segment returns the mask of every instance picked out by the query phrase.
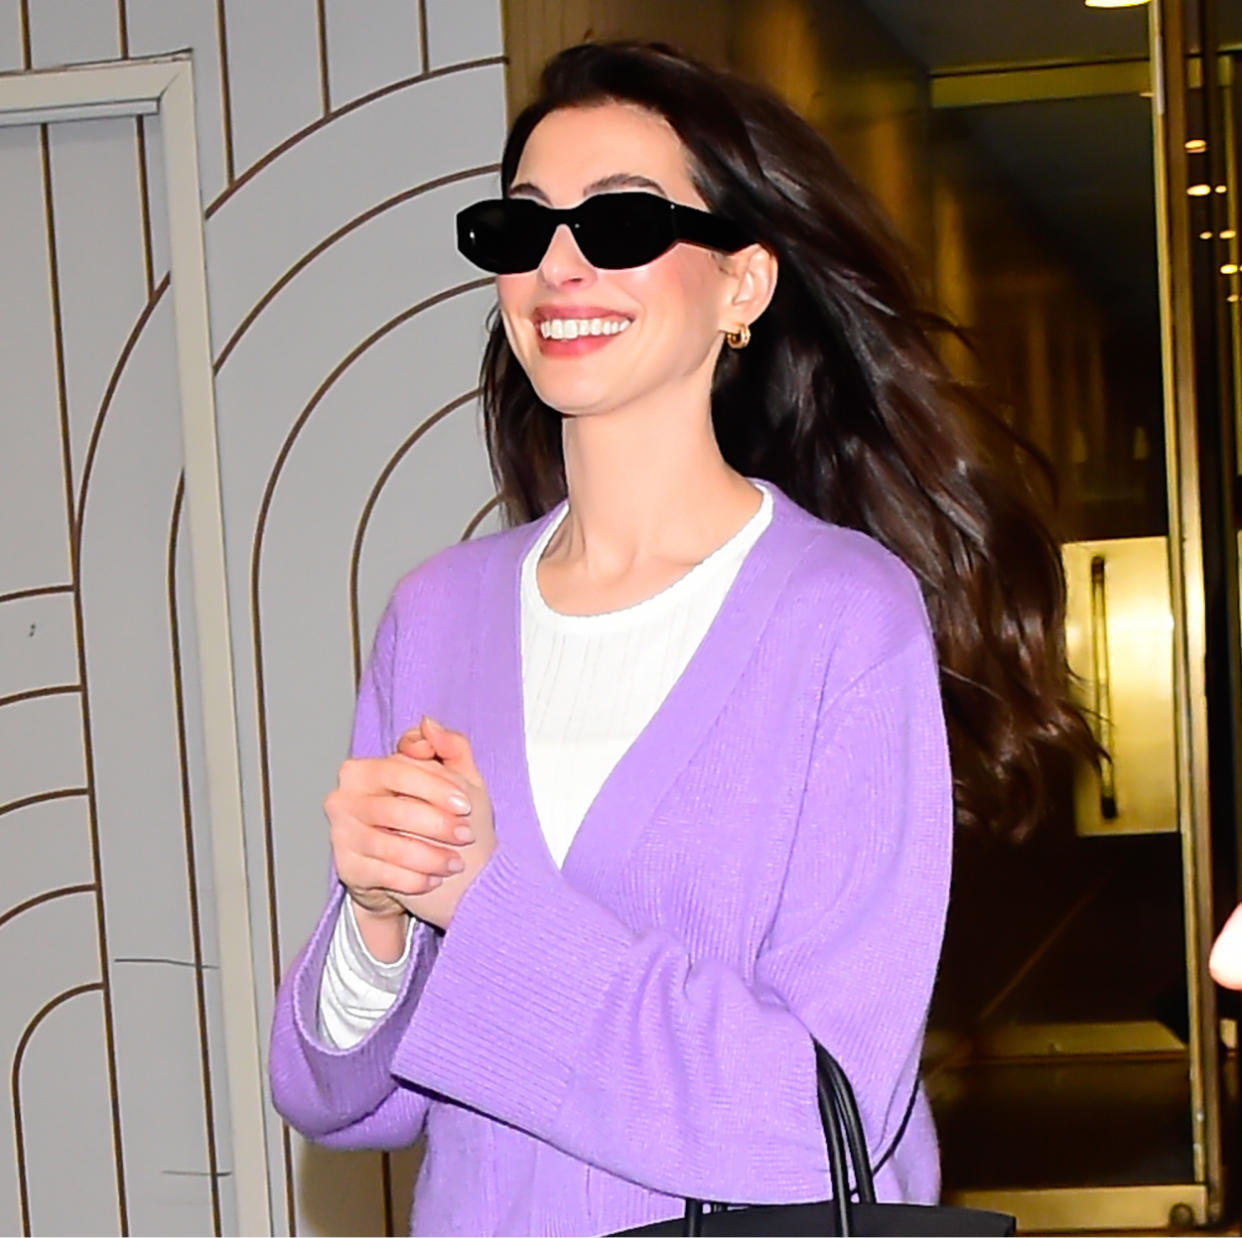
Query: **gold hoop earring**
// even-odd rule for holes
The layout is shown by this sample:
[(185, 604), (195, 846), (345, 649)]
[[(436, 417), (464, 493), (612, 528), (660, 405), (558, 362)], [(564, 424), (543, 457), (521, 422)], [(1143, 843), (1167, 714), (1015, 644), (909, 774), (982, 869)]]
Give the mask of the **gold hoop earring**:
[(734, 331), (725, 333), (726, 342), (734, 351), (743, 349), (750, 343), (751, 335), (749, 325), (743, 323)]

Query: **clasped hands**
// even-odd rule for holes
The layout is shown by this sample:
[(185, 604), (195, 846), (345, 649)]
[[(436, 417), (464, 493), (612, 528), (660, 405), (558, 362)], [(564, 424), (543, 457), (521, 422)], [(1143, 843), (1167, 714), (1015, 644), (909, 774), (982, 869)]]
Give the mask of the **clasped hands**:
[(335, 868), (354, 905), (356, 919), (370, 952), (381, 961), (393, 961), (403, 953), (408, 913), (445, 930), (463, 894), (496, 848), (491, 802), (465, 736), (426, 719), (402, 735), (392, 756), (347, 760), (340, 768), (337, 787), (324, 800)]

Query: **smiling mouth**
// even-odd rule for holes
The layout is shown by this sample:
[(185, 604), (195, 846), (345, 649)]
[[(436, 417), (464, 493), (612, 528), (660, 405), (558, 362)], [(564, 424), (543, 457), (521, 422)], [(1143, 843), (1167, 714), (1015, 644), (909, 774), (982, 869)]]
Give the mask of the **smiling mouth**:
[(537, 324), (540, 336), (545, 340), (572, 340), (585, 337), (618, 335), (630, 326), (630, 319), (610, 319), (597, 317), (588, 319), (558, 318), (545, 318)]

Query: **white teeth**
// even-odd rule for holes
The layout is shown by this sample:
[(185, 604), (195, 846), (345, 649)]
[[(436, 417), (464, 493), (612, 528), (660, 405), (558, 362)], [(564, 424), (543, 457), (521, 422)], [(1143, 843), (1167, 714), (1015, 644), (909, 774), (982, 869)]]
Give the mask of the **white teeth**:
[(629, 326), (629, 319), (604, 319), (600, 318), (582, 319), (549, 318), (541, 321), (538, 325), (539, 332), (544, 339), (571, 340), (587, 336), (610, 336), (618, 334)]

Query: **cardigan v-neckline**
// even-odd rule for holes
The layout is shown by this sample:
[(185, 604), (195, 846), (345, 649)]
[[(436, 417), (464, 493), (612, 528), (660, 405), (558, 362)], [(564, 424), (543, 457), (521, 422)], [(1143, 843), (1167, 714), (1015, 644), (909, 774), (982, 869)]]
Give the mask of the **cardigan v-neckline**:
[[(678, 770), (683, 767), (726, 702), (774, 608), (781, 588), (809, 544), (816, 522), (769, 482), (773, 497), (772, 519), (747, 555), (702, 640), (654, 714), (617, 760), (587, 809), (559, 869), (568, 878), (590, 885), (603, 869), (611, 869), (627, 853)], [(537, 855), (553, 869), (557, 867), (540, 826), (530, 779), (524, 726), (525, 708), (521, 648), (521, 578), (523, 561), (560, 508), (556, 508), (537, 520), (495, 540), (481, 595), (479, 639), (474, 658), (475, 700), (482, 706), (476, 719), (474, 745), (494, 803), (503, 803), (514, 819), (498, 814), (497, 829), (501, 842)], [(612, 822), (609, 831), (599, 829), (600, 820)]]

